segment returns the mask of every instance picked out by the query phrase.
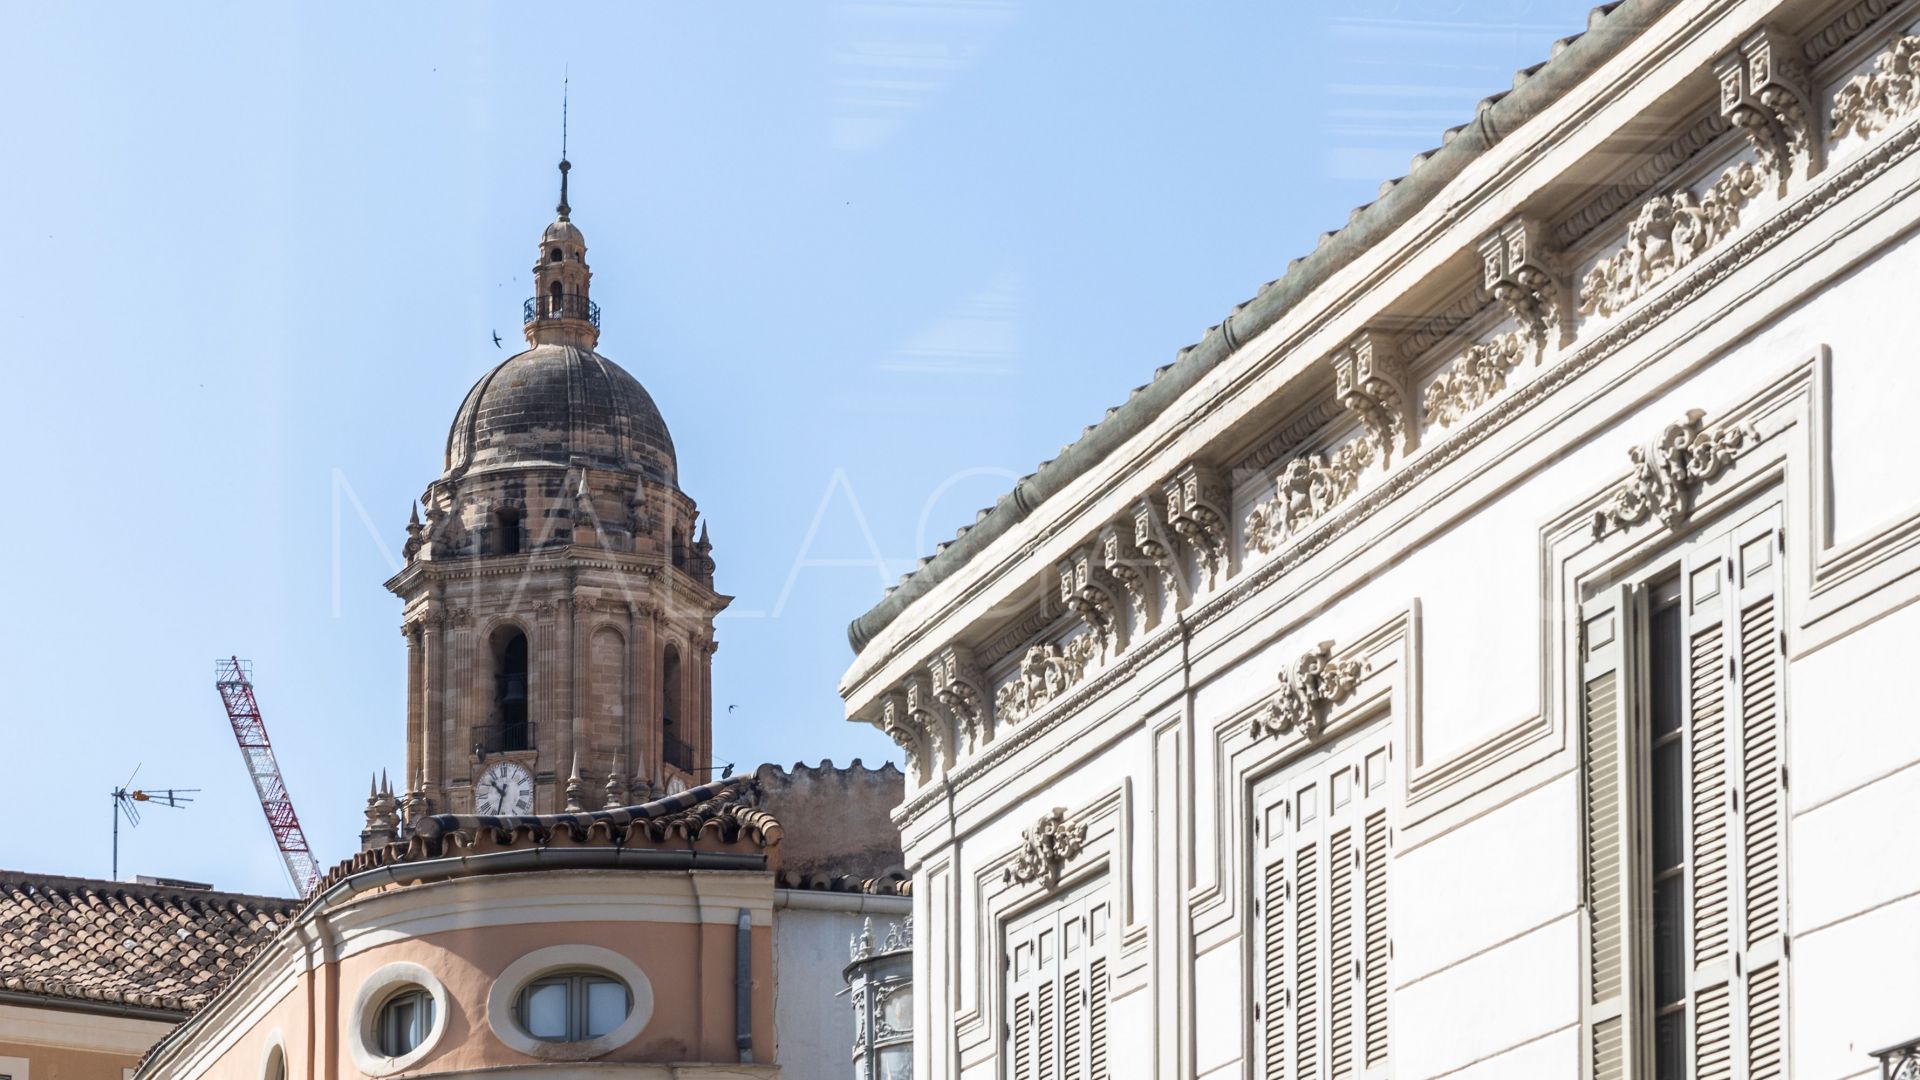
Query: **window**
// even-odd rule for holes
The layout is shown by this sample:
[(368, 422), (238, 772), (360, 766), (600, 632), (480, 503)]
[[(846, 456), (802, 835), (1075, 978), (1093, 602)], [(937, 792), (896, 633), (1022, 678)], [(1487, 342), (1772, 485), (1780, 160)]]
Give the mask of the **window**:
[(433, 1026), (435, 1004), (432, 997), (424, 988), (414, 987), (395, 994), (381, 1005), (377, 1022), (377, 1041), (380, 1052), (390, 1058), (397, 1058), (408, 1054), (425, 1041)]
[(1105, 881), (1098, 881), (1015, 922), (1007, 932), (1008, 1075), (1025, 1078), (1077, 1077), (1086, 1080), (1111, 1080), (1108, 1061), (1109, 949), (1111, 903), (1106, 896)]
[(1767, 511), (1718, 536), (1695, 542), (1681, 564), (1608, 591), (1582, 607), (1580, 618), (1588, 920), (1588, 1047), (1593, 1079), (1784, 1075), (1785, 944), (1784, 877), (1784, 718), (1779, 690), (1784, 638), (1777, 586), (1783, 541), (1777, 511)]
[(520, 514), (510, 509), (503, 509), (495, 514), (496, 554), (519, 554), (523, 546)]
[[(275, 1045), (270, 1049), (263, 1072), (263, 1080), (286, 1080), (286, 1071), (284, 1050), (281, 1046)], [(0, 1075), (0, 1080), (12, 1080), (11, 1077)]]
[(556, 246), (550, 250), (549, 261), (555, 263), (561, 262), (563, 257), (561, 248)]
[(496, 660), (492, 728), (487, 749), (496, 752), (524, 751), (530, 747), (529, 702), (528, 686), (529, 654), (527, 638), (519, 630), (509, 627), (496, 634), (495, 652)]
[(1391, 835), (1386, 810), (1391, 753), (1378, 728), (1327, 755), (1317, 755), (1259, 784), (1255, 791), (1254, 941), (1256, 1053), (1263, 1077), (1356, 1077), (1385, 1075), (1389, 1062), (1388, 996), (1390, 951), (1387, 921)]
[(520, 994), (519, 1019), (527, 1033), (539, 1039), (557, 1042), (574, 1042), (598, 1038), (614, 1031), (627, 1017), (631, 1008), (631, 997), (625, 984), (609, 974), (601, 972), (581, 971), (544, 976), (528, 984)]
[(562, 285), (558, 280), (549, 285), (549, 315), (556, 317), (562, 315), (562, 298), (563, 292)]

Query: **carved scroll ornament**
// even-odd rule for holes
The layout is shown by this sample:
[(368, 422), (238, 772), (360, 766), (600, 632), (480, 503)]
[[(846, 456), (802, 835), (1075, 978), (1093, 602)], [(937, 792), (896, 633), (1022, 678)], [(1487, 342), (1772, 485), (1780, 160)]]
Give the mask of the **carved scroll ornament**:
[(1275, 495), (1253, 507), (1246, 520), (1246, 542), (1249, 549), (1263, 555), (1275, 552), (1289, 539), (1349, 499), (1357, 489), (1360, 476), (1374, 462), (1378, 445), (1369, 437), (1350, 440), (1331, 455), (1313, 454), (1293, 458), (1275, 476)]
[(1282, 687), (1274, 700), (1252, 721), (1252, 733), (1256, 738), (1268, 735), (1287, 735), (1297, 730), (1314, 739), (1325, 729), (1330, 708), (1349, 696), (1367, 672), (1367, 664), (1361, 659), (1333, 660), (1333, 642), (1322, 642), (1302, 655), (1280, 675)]
[(1057, 885), (1062, 868), (1082, 852), (1087, 831), (1086, 823), (1068, 821), (1065, 808), (1055, 807), (1022, 833), (1022, 846), (1011, 866), (1004, 871), (1004, 882), (1011, 884), (1025, 884), (1044, 878), (1046, 888), (1051, 889)]
[(1850, 133), (1865, 139), (1891, 127), (1920, 108), (1920, 36), (1908, 35), (1898, 39), (1875, 59), (1873, 72), (1854, 76), (1835, 94), (1832, 111), (1832, 131), (1836, 138)]
[(995, 722), (1016, 723), (1026, 719), (1082, 681), (1098, 647), (1094, 634), (1082, 634), (1064, 645), (1049, 643), (1032, 646), (1023, 657), (1015, 677), (998, 689), (995, 695)]
[(1666, 426), (1657, 438), (1645, 446), (1629, 450), (1633, 470), (1627, 482), (1616, 491), (1605, 508), (1596, 512), (1592, 531), (1596, 539), (1655, 517), (1667, 528), (1677, 527), (1690, 515), (1697, 489), (1723, 472), (1739, 454), (1758, 442), (1758, 434), (1749, 424), (1725, 425), (1711, 429), (1702, 428), (1703, 410), (1691, 410), (1681, 420)]
[(1472, 346), (1427, 386), (1423, 398), (1426, 423), (1444, 428), (1456, 423), (1490, 400), (1505, 387), (1508, 373), (1520, 364), (1527, 350), (1527, 340), (1522, 333), (1515, 331)]

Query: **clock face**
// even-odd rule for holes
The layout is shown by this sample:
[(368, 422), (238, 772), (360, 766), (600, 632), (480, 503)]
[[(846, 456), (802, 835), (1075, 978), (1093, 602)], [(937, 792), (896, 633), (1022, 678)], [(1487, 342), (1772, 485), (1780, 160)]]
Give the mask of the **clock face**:
[(533, 780), (527, 769), (516, 762), (502, 761), (487, 768), (475, 783), (474, 802), (477, 812), (486, 815), (523, 815), (532, 813), (533, 791)]

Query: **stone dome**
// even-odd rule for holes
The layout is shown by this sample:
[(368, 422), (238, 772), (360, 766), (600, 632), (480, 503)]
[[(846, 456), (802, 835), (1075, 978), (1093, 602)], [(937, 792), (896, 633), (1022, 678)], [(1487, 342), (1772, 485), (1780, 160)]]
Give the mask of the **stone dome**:
[(615, 363), (589, 349), (571, 344), (543, 343), (507, 359), (474, 384), (458, 410), (448, 436), (446, 459), (447, 476), (525, 465), (573, 465), (638, 472), (650, 480), (677, 486), (677, 464), (670, 433), (655, 403), (640, 382)]

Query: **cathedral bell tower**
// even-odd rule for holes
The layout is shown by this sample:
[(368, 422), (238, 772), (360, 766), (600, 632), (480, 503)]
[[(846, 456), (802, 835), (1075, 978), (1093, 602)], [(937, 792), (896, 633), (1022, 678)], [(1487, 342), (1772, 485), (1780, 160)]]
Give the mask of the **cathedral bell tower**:
[(714, 592), (711, 546), (692, 500), (678, 488), (676, 454), (665, 422), (643, 385), (596, 350), (601, 327), (582, 232), (570, 220), (567, 161), (562, 159), (558, 215), (541, 235), (533, 295), (522, 306), (527, 348), (490, 370), (465, 396), (447, 436), (444, 474), (427, 487), (407, 527), (404, 568), (386, 584), (404, 603), (402, 632), (407, 645), (407, 767), (402, 805), (410, 813), (542, 813), (630, 804), (710, 778), (713, 623), (730, 598)]

